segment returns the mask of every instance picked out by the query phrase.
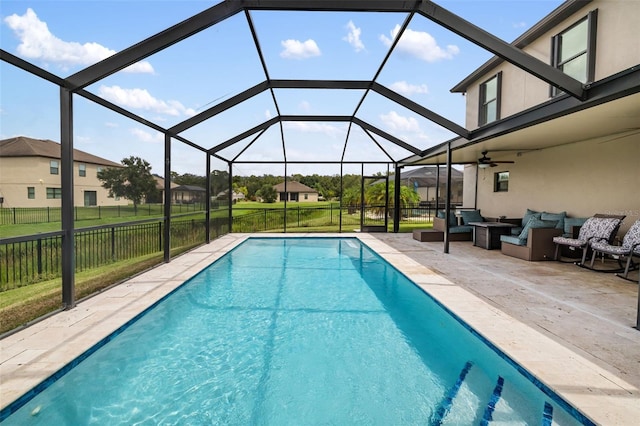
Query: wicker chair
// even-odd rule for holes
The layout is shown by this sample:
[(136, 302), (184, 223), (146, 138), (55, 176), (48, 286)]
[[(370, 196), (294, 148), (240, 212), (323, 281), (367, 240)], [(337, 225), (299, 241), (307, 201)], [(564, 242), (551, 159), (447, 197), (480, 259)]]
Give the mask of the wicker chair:
[(552, 238), (555, 245), (554, 260), (561, 260), (559, 256), (560, 246), (566, 246), (571, 250), (582, 249), (582, 254), (581, 261), (576, 264), (583, 266), (585, 262), (590, 245), (597, 241), (603, 241), (611, 244), (625, 216), (619, 215), (610, 215), (598, 214), (588, 218), (580, 228), (577, 238), (573, 238), (561, 236)]
[(640, 256), (640, 218), (632, 225), (623, 238), (622, 245), (612, 245), (604, 241), (596, 241), (591, 244), (592, 254), (590, 266), (592, 269), (597, 253), (618, 257), (620, 262), (622, 258), (626, 258), (626, 263), (622, 277), (626, 279), (630, 270), (636, 268), (638, 264), (634, 264), (632, 260), (633, 256)]

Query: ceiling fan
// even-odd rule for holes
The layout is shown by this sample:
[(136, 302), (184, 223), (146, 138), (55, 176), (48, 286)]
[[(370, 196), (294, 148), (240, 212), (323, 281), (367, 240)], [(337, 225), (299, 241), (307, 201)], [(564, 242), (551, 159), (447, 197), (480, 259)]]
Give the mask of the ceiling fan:
[(513, 161), (492, 161), (490, 157), (487, 157), (488, 151), (484, 150), (486, 151), (482, 151), (482, 157), (479, 158), (477, 162), (479, 168), (482, 168), (495, 167), (499, 164), (512, 164), (515, 162)]

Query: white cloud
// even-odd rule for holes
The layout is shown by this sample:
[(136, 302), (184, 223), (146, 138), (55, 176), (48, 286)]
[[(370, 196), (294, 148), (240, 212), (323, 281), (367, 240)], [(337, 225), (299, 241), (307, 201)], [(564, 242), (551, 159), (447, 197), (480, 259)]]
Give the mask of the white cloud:
[(412, 85), (405, 81), (398, 81), (391, 84), (390, 88), (398, 93), (405, 95), (418, 94), (428, 94), (428, 88), (426, 84), (418, 85)]
[[(117, 52), (97, 43), (91, 42), (82, 44), (77, 42), (70, 42), (62, 40), (55, 36), (49, 31), (47, 23), (40, 20), (32, 9), (28, 8), (24, 15), (20, 16), (16, 14), (7, 16), (4, 20), (17, 36), (20, 42), (17, 48), (18, 54), (30, 59), (36, 59), (53, 64), (65, 70), (75, 66), (86, 66), (91, 65), (113, 55)], [(143, 61), (130, 66), (124, 71), (140, 73), (154, 73), (153, 68), (150, 63)]]
[(344, 136), (345, 130), (330, 124), (315, 122), (288, 121), (283, 123), (283, 127), (287, 130), (298, 131), (304, 133), (318, 133), (326, 135), (333, 138), (338, 137)]
[(265, 118), (268, 120), (272, 118), (273, 117), (271, 112), (268, 108), (266, 111), (265, 109)]
[(386, 127), (394, 131), (403, 132), (409, 132), (416, 133), (421, 132), (420, 126), (418, 122), (415, 118), (411, 117), (406, 117), (399, 115), (396, 111), (391, 111), (387, 114), (381, 114), (380, 117)]
[(139, 140), (146, 143), (164, 143), (164, 135), (160, 132), (150, 132), (143, 130), (139, 128), (132, 128), (129, 132)]
[(526, 22), (522, 21), (520, 22), (514, 23), (513, 26), (514, 28), (519, 29), (526, 28), (527, 26)]
[(348, 42), (352, 46), (356, 52), (359, 52), (366, 49), (363, 43), (360, 38), (361, 34), (361, 28), (356, 27), (354, 23), (350, 20), (346, 26), (348, 30), (348, 34), (342, 39)]
[(117, 128), (120, 126), (116, 123), (112, 122), (105, 122), (105, 126), (109, 128)]
[(304, 42), (298, 41), (299, 40), (289, 39), (281, 42), (281, 44), (285, 49), (280, 53), (281, 58), (292, 59), (304, 59), (321, 55), (320, 50), (315, 41), (310, 39)]
[(184, 107), (180, 102), (174, 100), (164, 101), (155, 98), (145, 89), (125, 89), (118, 86), (103, 86), (99, 87), (98, 94), (103, 98), (121, 106), (146, 110), (161, 114), (173, 116), (193, 116), (197, 112), (193, 109)]
[[(436, 62), (445, 59), (452, 59), (455, 55), (459, 53), (459, 48), (454, 45), (449, 45), (444, 49), (438, 45), (435, 39), (429, 33), (425, 32), (414, 31), (410, 29), (406, 29), (397, 45), (399, 51), (427, 62)], [(380, 39), (388, 48), (392, 44), (400, 29), (400, 25), (396, 25), (394, 29), (390, 32), (391, 36), (390, 38), (384, 35), (380, 35)]]
[(307, 101), (303, 101), (298, 104), (298, 108), (303, 111), (306, 112), (312, 111), (311, 110), (311, 104)]

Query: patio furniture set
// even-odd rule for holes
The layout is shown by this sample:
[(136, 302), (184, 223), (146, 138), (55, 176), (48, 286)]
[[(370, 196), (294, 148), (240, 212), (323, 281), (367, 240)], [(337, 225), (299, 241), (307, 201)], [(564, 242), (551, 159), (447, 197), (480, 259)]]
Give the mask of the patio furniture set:
[[(568, 217), (566, 212), (555, 213), (543, 212), (527, 209), (522, 218), (513, 219), (504, 217), (496, 218), (483, 217), (478, 210), (463, 210), (459, 212), (459, 217), (452, 214), (449, 219), (449, 241), (473, 241), (473, 245), (486, 249), (501, 249), (503, 254), (529, 261), (553, 260), (574, 263), (580, 266), (595, 270), (594, 265), (596, 257), (612, 259), (618, 263), (618, 267), (604, 271), (620, 273), (623, 278), (627, 278), (629, 271), (639, 268), (638, 263), (634, 261), (634, 257), (640, 257), (640, 219), (635, 221), (621, 240), (615, 238), (626, 215), (599, 214), (586, 218), (578, 218)], [(413, 237), (419, 241), (444, 241), (444, 234), (447, 223), (443, 212), (439, 212), (433, 223), (433, 230), (414, 230)], [(587, 262), (589, 254), (592, 258)]]

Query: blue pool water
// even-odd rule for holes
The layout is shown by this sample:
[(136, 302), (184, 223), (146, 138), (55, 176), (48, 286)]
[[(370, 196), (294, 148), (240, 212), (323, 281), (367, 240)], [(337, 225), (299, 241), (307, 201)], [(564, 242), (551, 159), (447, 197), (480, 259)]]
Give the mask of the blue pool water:
[(5, 424), (80, 425), (182, 424), (269, 425), (468, 425), (489, 424), (576, 425), (590, 422), (529, 375), (494, 348), (490, 347), (394, 268), (354, 238), (250, 238), (121, 330), (85, 359), (64, 370), (40, 387), (46, 389), (4, 410)]

